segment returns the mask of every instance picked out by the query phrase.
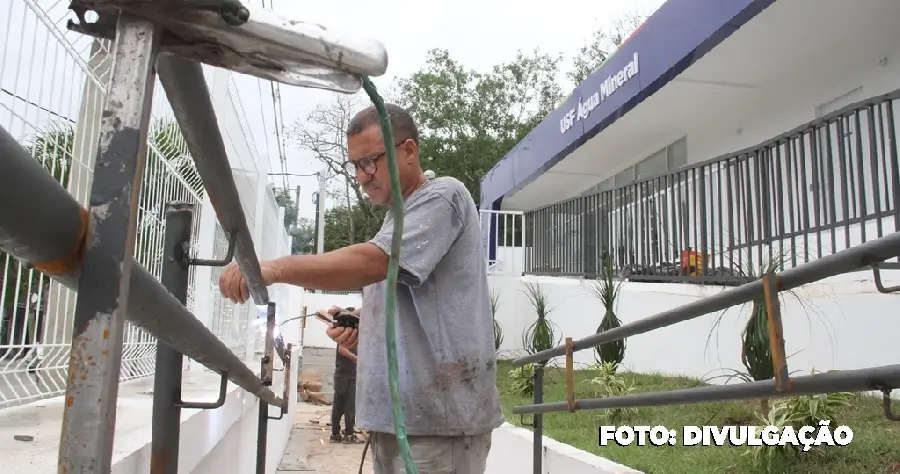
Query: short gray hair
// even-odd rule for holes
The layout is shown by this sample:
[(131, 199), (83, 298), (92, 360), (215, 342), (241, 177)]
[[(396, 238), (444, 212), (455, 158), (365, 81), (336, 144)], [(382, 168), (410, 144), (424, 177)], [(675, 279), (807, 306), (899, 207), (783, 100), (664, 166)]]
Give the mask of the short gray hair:
[[(417, 144), (419, 143), (419, 133), (414, 120), (407, 110), (397, 105), (388, 103), (384, 105), (389, 115), (391, 129), (396, 143), (411, 139)], [(372, 105), (357, 113), (350, 121), (347, 128), (347, 136), (354, 136), (362, 133), (373, 126), (380, 126), (380, 118), (376, 108)]]

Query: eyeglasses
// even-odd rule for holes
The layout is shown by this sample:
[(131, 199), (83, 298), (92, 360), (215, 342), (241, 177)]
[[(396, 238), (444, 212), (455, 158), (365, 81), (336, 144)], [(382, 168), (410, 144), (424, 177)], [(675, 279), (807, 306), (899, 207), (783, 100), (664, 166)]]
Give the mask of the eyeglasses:
[[(362, 158), (356, 161), (351, 160), (344, 162), (342, 166), (347, 174), (352, 176), (356, 174), (358, 168), (368, 175), (374, 175), (377, 171), (377, 161), (386, 155), (387, 151), (386, 150), (376, 155)], [(408, 140), (404, 139), (394, 144), (395, 149), (403, 144)]]

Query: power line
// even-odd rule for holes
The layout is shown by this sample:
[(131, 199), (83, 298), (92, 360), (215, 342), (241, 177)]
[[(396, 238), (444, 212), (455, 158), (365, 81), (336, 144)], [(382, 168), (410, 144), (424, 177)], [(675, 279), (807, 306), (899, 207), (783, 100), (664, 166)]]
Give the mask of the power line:
[(74, 124), (77, 122), (69, 118), (40, 105), (16, 94), (4, 88), (0, 88), (0, 92), (2, 92), (20, 101), (24, 102), (37, 108), (54, 116)]
[[(283, 115), (280, 116), (281, 107), (280, 106), (280, 86), (276, 93), (276, 83), (270, 80), (270, 86), (273, 102), (273, 114), (275, 118), (275, 125), (276, 143), (280, 159), (282, 171), (286, 173), (287, 171), (287, 166), (286, 157), (284, 151), (284, 145), (282, 137), (283, 125)], [(286, 177), (285, 180), (285, 187), (287, 188)]]
[[(287, 170), (287, 164), (283, 140), (283, 115), (280, 103), (280, 85), (274, 81), (269, 81), (272, 103), (274, 123), (276, 139), (276, 146), (278, 153), (280, 165), (282, 173), (276, 174), (271, 172), (269, 176), (281, 175), (284, 188), (288, 189), (289, 185), (287, 177), (291, 175)], [(275, 12), (273, 0), (269, 0), (268, 10)], [(262, 8), (266, 8), (266, 0), (261, 0)], [(259, 102), (262, 110), (262, 101)], [(268, 145), (268, 132), (267, 134), (267, 147)], [(260, 88), (260, 96), (263, 94)]]
[(309, 177), (314, 177), (318, 175), (318, 173), (306, 174), (283, 172), (285, 173), (268, 173), (268, 176), (288, 176)]

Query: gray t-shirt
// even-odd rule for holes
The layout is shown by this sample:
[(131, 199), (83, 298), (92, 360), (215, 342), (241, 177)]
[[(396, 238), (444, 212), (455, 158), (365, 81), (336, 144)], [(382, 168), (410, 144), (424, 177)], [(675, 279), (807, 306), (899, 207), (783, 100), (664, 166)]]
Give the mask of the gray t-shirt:
[[(496, 359), (488, 282), (478, 212), (470, 195), (462, 183), (454, 178), (443, 177), (426, 182), (405, 201), (404, 226), (397, 291), (396, 327), (400, 394), (406, 427), (410, 435), (431, 436), (455, 436), (488, 433), (504, 422), (496, 382)], [(360, 429), (395, 434), (391, 405), (385, 333), (385, 308), (387, 283), (384, 281), (365, 287), (360, 322), (357, 386), (357, 424)], [(389, 212), (381, 229), (370, 242), (390, 255), (394, 220)]]

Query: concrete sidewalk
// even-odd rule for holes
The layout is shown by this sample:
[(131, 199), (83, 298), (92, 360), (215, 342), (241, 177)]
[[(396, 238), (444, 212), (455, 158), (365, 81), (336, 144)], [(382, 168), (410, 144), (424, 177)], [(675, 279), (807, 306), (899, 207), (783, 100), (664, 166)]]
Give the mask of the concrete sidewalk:
[[(329, 442), (331, 407), (314, 405), (300, 402), (296, 405), (292, 433), (277, 472), (282, 473), (313, 472), (321, 474), (354, 474), (358, 472), (364, 444), (347, 445)], [(363, 474), (372, 474), (371, 452), (368, 452)]]

